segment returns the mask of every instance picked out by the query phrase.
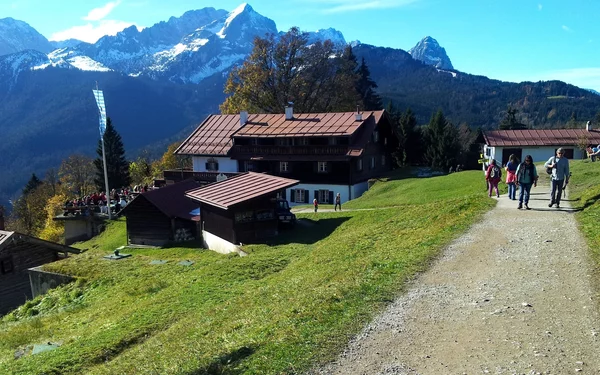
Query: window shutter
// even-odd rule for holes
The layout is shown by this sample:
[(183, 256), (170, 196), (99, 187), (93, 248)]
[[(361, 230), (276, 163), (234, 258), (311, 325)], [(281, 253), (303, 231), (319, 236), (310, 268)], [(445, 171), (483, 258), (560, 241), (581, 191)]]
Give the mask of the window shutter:
[(209, 171), (209, 164), (207, 161), (205, 164), (205, 170), (208, 171)]
[(287, 189), (283, 189), (281, 193), (281, 195), (282, 199), (287, 200), (286, 195)]
[(334, 192), (333, 191), (329, 191), (329, 198), (328, 203), (333, 203)]
[[(296, 193), (295, 189), (291, 189), (290, 192), (290, 202), (294, 203), (296, 202), (295, 199), (296, 196), (295, 191)], [(285, 189), (284, 192), (285, 194)]]
[(309, 203), (309, 196), (308, 192), (310, 191), (306, 190), (303, 192), (305, 193), (304, 196), (304, 203)]
[(318, 192), (320, 191), (316, 190), (314, 192), (314, 198), (318, 200), (316, 201), (319, 201)]

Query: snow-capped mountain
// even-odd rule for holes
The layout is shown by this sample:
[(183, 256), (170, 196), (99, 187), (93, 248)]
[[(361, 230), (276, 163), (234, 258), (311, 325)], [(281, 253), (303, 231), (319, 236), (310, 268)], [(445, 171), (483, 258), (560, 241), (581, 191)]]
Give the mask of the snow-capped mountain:
[(0, 55), (5, 55), (31, 49), (46, 53), (52, 51), (53, 47), (47, 39), (28, 24), (22, 21), (16, 20), (12, 18), (4, 18), (0, 20)]
[(450, 60), (446, 53), (445, 49), (439, 45), (435, 39), (429, 36), (426, 36), (407, 52), (415, 59), (424, 62), (425, 64), (433, 66), (439, 69), (448, 69), (452, 70), (454, 69)]
[(330, 40), (337, 46), (343, 46), (347, 45), (347, 44), (343, 35), (341, 32), (332, 28), (325, 29), (320, 29), (314, 32), (308, 32), (309, 39), (308, 37), (308, 43), (311, 44), (320, 41), (322, 42), (326, 40)]

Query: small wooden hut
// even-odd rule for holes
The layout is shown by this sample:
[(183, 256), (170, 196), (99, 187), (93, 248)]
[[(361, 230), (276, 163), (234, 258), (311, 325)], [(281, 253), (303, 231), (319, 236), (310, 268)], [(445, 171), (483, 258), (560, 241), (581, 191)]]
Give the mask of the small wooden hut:
[(140, 194), (119, 213), (126, 216), (127, 236), (128, 244), (139, 245), (162, 246), (170, 241), (174, 241), (180, 238), (184, 239), (197, 238), (198, 230), (199, 214), (198, 210), (199, 204), (187, 198), (184, 192), (199, 187), (199, 183), (193, 180), (187, 180)]

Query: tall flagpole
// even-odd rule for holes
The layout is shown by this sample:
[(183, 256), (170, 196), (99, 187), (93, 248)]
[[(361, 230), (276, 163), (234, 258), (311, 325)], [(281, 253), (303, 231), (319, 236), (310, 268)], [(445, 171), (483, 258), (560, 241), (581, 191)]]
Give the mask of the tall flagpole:
[(106, 196), (107, 198), (107, 206), (108, 216), (109, 220), (112, 220), (111, 208), (110, 205), (111, 199), (108, 182), (107, 171), (107, 167), (105, 151), (104, 138), (104, 134), (106, 126), (106, 115), (103, 94), (98, 88), (98, 84), (96, 81), (96, 90), (93, 90), (99, 110), (100, 120), (100, 129), (102, 150), (103, 164)]

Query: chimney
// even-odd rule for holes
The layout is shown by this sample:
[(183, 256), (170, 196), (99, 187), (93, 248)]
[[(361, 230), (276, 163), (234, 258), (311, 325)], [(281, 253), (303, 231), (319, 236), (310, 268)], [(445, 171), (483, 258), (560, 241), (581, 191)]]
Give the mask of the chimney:
[(362, 121), (362, 114), (359, 109), (359, 107), (357, 104), (357, 108), (355, 116), (356, 121)]
[(588, 131), (588, 132), (592, 130), (592, 126), (591, 121), (587, 121), (586, 126), (586, 131)]
[(288, 102), (288, 104), (285, 108), (285, 119), (287, 120), (291, 120), (294, 118), (293, 111), (293, 102)]
[(248, 112), (246, 111), (241, 111), (240, 114), (240, 127), (245, 125), (247, 123), (248, 119)]

